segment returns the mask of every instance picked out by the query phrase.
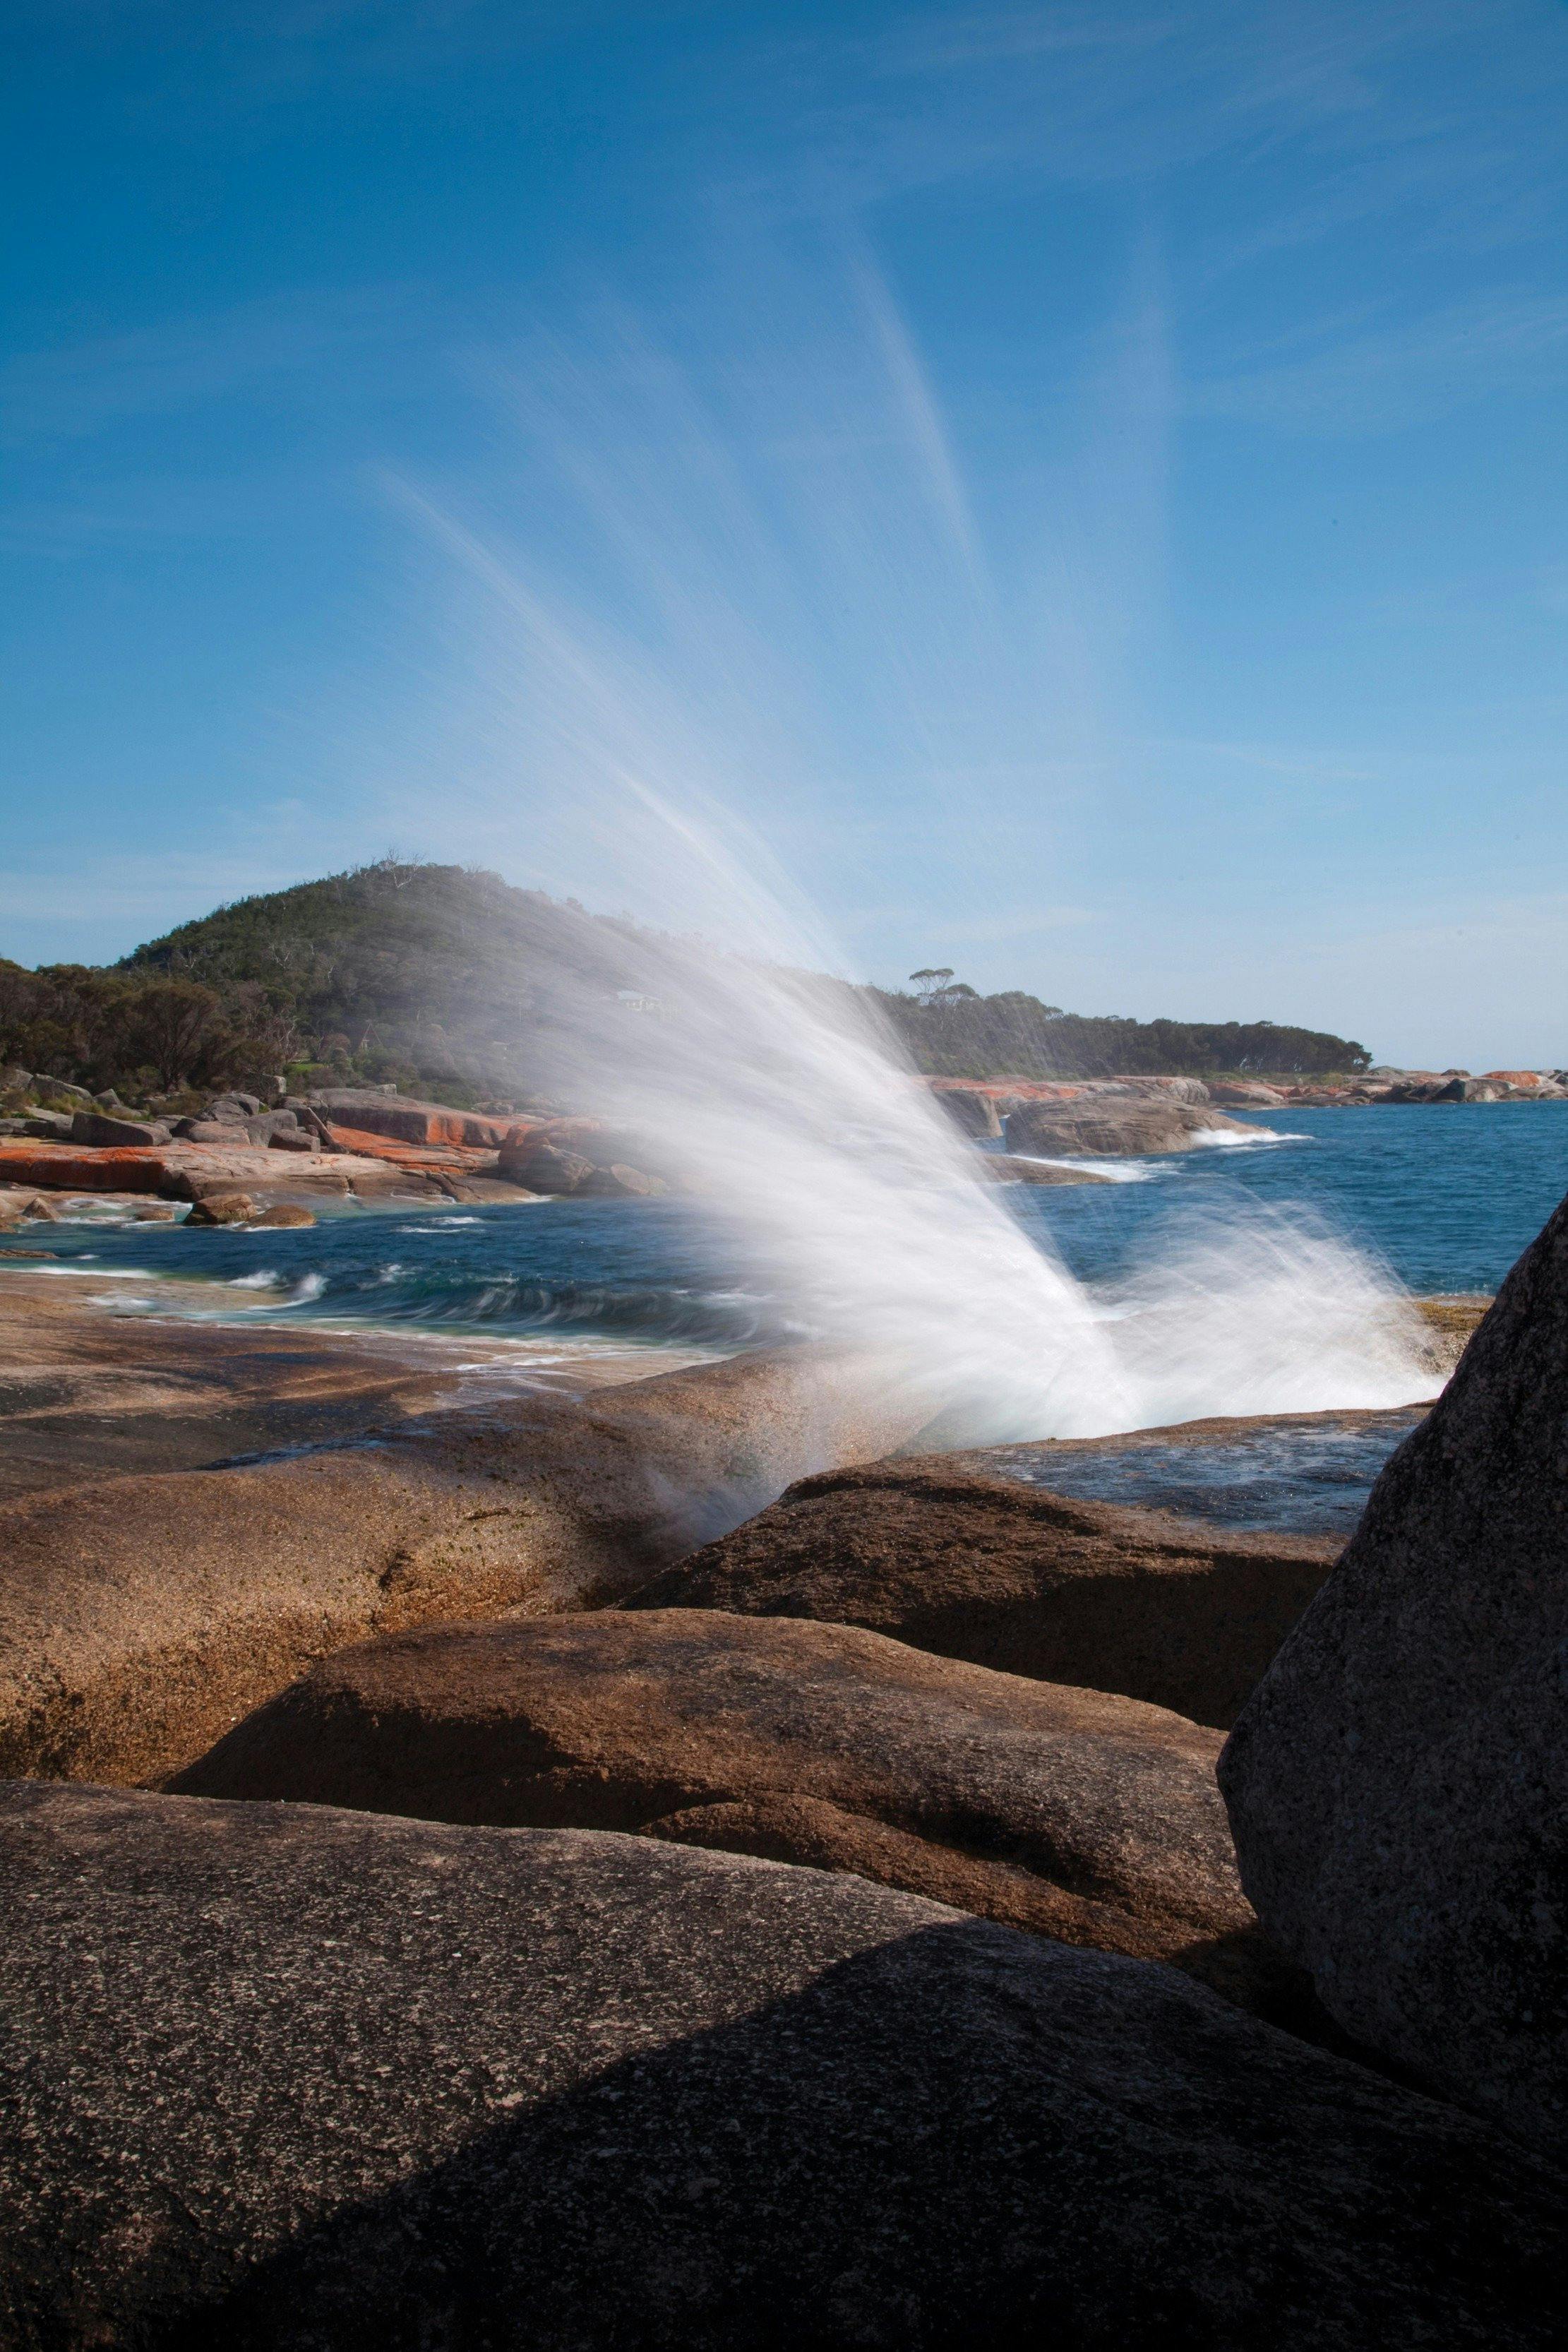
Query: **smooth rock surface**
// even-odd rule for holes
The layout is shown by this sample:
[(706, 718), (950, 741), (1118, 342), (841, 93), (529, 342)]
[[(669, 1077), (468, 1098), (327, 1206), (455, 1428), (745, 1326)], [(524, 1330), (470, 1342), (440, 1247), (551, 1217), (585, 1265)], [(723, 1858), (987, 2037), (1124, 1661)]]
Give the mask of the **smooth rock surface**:
[(339, 1653), (244, 1721), (170, 1785), (193, 1796), (307, 1801), (439, 1820), (630, 1831), (847, 1870), (1074, 1943), (1182, 1965), (1244, 2005), (1290, 2023), (1302, 2009), (1302, 1986), (1265, 1945), (1241, 1893), (1213, 1768), (1221, 1735), (1126, 1698), (1051, 1685), (931, 1655), (855, 1627), (678, 1609), (424, 1628)]
[(387, 2352), (463, 2346), (496, 2352), (1116, 2352), (1155, 2345), (1182, 2352), (1534, 2352), (1559, 2340), (1563, 2200), (1546, 2173), (1488, 2128), (1242, 2016), (1170, 1969), (1056, 1946), (856, 1880), (599, 1833), (455, 1828), (341, 1812), (24, 1785), (0, 1803), (12, 1916), (0, 1955), (7, 2035), (0, 2127), (0, 2297), (9, 2344), (277, 2352)]
[(235, 1191), (214, 1191), (204, 1195), (193, 1203), (184, 1223), (192, 1228), (244, 1224), (254, 1221), (257, 1215), (256, 1202), (246, 1193)]
[(1238, 1721), (1221, 1769), (1247, 1886), (1270, 1930), (1313, 1975), (1325, 2005), (1355, 2037), (1559, 2153), (1568, 2152), (1568, 1202), (1512, 1270), (1433, 1412), (1384, 1469), (1352, 1544)]
[(802, 1347), (631, 1381), (586, 1402), (529, 1394), (286, 1457), (92, 1484), (0, 1507), (0, 1772), (151, 1782), (188, 1765), (235, 1721), (335, 1648), (411, 1625), (522, 1608), (543, 1614), (612, 1598), (638, 1585), (658, 1566), (741, 1520), (807, 1468), (874, 1457), (910, 1436), (929, 1411), (925, 1394), (904, 1392), (874, 1363)]
[(1016, 1675), (1124, 1694), (1209, 1726), (1227, 1727), (1339, 1554), (1334, 1538), (1258, 1535), (966, 1474), (937, 1457), (908, 1457), (806, 1478), (754, 1519), (656, 1577), (623, 1605), (709, 1609), (861, 1624), (917, 1647)]
[(1103, 1173), (1084, 1168), (1039, 1160), (1007, 1153), (984, 1153), (976, 1155), (975, 1171), (980, 1177), (996, 1182), (1043, 1186), (1105, 1184), (1115, 1181)]
[(1094, 1157), (1164, 1153), (1189, 1149), (1200, 1134), (1218, 1130), (1247, 1131), (1246, 1125), (1212, 1108), (1166, 1097), (1163, 1098), (1101, 1096), (1066, 1102), (1031, 1102), (1009, 1112), (1004, 1128), (1009, 1152)]

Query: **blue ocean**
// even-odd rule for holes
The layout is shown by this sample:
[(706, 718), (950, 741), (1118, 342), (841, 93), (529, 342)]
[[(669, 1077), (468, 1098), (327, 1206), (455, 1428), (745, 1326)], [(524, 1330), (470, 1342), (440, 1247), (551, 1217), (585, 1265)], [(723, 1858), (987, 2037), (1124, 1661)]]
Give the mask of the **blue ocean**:
[[(612, 1380), (811, 1334), (811, 1310), (706, 1203), (665, 1200), (334, 1210), (311, 1229), (235, 1231), (110, 1222), (87, 1201), (68, 1204), (60, 1223), (26, 1226), (0, 1243), (0, 1266), (74, 1278), (104, 1311), (401, 1331), (450, 1360), (467, 1396), (525, 1383)], [(1026, 1234), (1092, 1289), (1180, 1252), (1186, 1237), (1273, 1216), (1349, 1241), (1417, 1297), (1490, 1294), (1568, 1190), (1568, 1103), (1273, 1112), (1249, 1119), (1258, 1139), (1157, 1159), (1092, 1163), (1113, 1181), (1085, 1187), (1007, 1187), (998, 1195)], [(1417, 1404), (1340, 1419), (1329, 1412), (1201, 1443), (1124, 1437), (1103, 1449), (1041, 1444), (990, 1449), (990, 1471), (1104, 1500), (1148, 1503), (1236, 1526), (1344, 1535), (1354, 1526), (1383, 1461), (1422, 1416)]]
[[(659, 1200), (390, 1210), (350, 1207), (306, 1230), (232, 1231), (68, 1221), (0, 1241), (0, 1262), (45, 1248), (60, 1270), (190, 1282), (192, 1312), (214, 1313), (214, 1284), (224, 1287), (235, 1315), (464, 1331), (725, 1350), (804, 1335), (801, 1306), (773, 1286), (750, 1249), (700, 1203)], [(1492, 1292), (1568, 1189), (1568, 1103), (1308, 1110), (1252, 1116), (1257, 1145), (1094, 1165), (1116, 1180), (1100, 1186), (1005, 1189), (1009, 1212), (1082, 1281), (1102, 1283), (1157, 1255), (1199, 1217), (1210, 1223), (1263, 1207), (1322, 1223), (1381, 1261), (1418, 1296)]]

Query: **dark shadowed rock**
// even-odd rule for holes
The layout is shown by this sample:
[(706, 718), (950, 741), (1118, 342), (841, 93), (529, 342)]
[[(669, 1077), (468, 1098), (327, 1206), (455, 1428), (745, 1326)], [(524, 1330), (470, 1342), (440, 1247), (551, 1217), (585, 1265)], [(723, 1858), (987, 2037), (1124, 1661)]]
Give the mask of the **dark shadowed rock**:
[(974, 1139), (998, 1139), (1003, 1131), (995, 1094), (981, 1087), (953, 1083), (934, 1085), (931, 1088), (936, 1102), (964, 1134)]
[(431, 1627), (340, 1653), (246, 1719), (171, 1785), (187, 1795), (308, 1801), (448, 1821), (623, 1830), (848, 1870), (1074, 1943), (1182, 1964), (1241, 2002), (1288, 2023), (1301, 2011), (1302, 1986), (1263, 1943), (1239, 1886), (1213, 1769), (1221, 1735), (1126, 1698), (1038, 1683), (933, 1656), (857, 1628), (694, 1610)]
[(172, 1123), (172, 1135), (178, 1139), (208, 1144), (231, 1145), (245, 1132), (243, 1124), (236, 1119), (220, 1119), (205, 1117), (179, 1118)]
[(248, 1118), (244, 1123), (245, 1133), (251, 1143), (262, 1146), (269, 1145), (279, 1137), (298, 1135), (301, 1131), (297, 1115), (290, 1108), (262, 1112)]
[(162, 1122), (142, 1121), (97, 1109), (75, 1113), (70, 1125), (70, 1139), (74, 1142), (98, 1148), (152, 1147), (171, 1141), (171, 1129)]
[(804, 1479), (751, 1522), (657, 1577), (624, 1605), (713, 1609), (861, 1624), (917, 1647), (1018, 1675), (1128, 1695), (1210, 1726), (1228, 1726), (1338, 1554), (1333, 1538), (1256, 1535), (956, 1472), (937, 1458), (896, 1460)]
[(831, 2352), (1166, 2348), (1183, 2352), (1537, 2352), (1560, 2323), (1562, 2199), (1547, 2174), (1488, 2128), (1242, 2016), (1169, 1969), (1053, 1945), (856, 1880), (601, 1833), (445, 1827), (307, 1807), (237, 1805), (34, 1785), (5, 1800), (5, 1878), (16, 1901), (0, 1958), (8, 2032), (0, 2138), (0, 2284), (12, 2343), (310, 2352), (462, 2345), (501, 2352)]
[(1353, 1543), (1238, 1722), (1221, 1770), (1247, 1885), (1268, 1926), (1314, 1976), (1326, 2006), (1355, 2037), (1399, 2060), (1425, 2080), (1562, 2152), (1568, 2138), (1568, 1204), (1563, 1204), (1511, 1274), (1437, 1405), (1384, 1469)]

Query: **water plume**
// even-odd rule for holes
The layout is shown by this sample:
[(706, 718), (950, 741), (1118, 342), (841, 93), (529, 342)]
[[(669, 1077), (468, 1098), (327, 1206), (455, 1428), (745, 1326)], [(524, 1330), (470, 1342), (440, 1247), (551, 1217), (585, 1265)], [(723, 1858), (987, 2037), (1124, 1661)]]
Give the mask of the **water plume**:
[[(991, 678), (1061, 683), (1069, 671), (1019, 642), (1027, 600), (998, 600), (934, 394), (898, 314), (859, 269), (859, 308), (904, 430), (907, 482), (885, 417), (859, 471), (843, 455), (853, 419), (801, 410), (739, 445), (710, 418), (674, 367), (638, 346), (617, 401), (613, 373), (559, 364), (558, 418), (529, 426), (549, 453), (581, 511), (583, 555), (566, 577), (455, 518), (443, 499), (401, 493), (481, 593), (471, 622), (489, 716), (485, 782), (444, 788), (444, 805), (494, 859), (636, 908), (596, 971), (564, 982), (549, 1024), (551, 1087), (572, 1106), (634, 1129), (625, 1154), (699, 1193), (802, 1330), (876, 1356), (884, 1379), (909, 1384), (923, 1416), (952, 1444), (1103, 1433), (1204, 1415), (1400, 1404), (1432, 1391), (1416, 1318), (1386, 1273), (1328, 1232), (1262, 1218), (1195, 1237), (1104, 1295), (1084, 1287), (1020, 1222), (845, 974), (849, 961), (738, 807), (772, 809), (775, 834), (805, 830), (817, 864), (854, 825), (832, 788), (862, 750), (886, 773), (924, 772), (900, 855), (944, 858), (983, 775), (1081, 736), (1063, 688), (1045, 725)], [(746, 458), (761, 446), (813, 453), (798, 499), (756, 488)], [(838, 614), (876, 616), (864, 680), (847, 681), (832, 644)], [(962, 740), (970, 795), (945, 786), (941, 825), (925, 830), (934, 764)], [(831, 446), (834, 496), (819, 478)]]

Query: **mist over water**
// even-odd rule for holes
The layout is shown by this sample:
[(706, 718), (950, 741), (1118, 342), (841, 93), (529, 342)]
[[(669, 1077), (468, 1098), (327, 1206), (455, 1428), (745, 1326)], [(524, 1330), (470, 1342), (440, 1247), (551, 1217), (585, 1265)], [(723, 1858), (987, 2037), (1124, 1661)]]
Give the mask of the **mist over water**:
[[(522, 404), (532, 492), (553, 514), (554, 574), (492, 520), (475, 528), (441, 498), (399, 492), (474, 589), (467, 661), (483, 719), (467, 712), (462, 742), (485, 747), (441, 803), (512, 871), (640, 916), (600, 983), (580, 984), (545, 1082), (570, 1107), (628, 1126), (627, 1161), (670, 1173), (739, 1236), (798, 1325), (874, 1359), (953, 1444), (1112, 1432), (1206, 1415), (1395, 1406), (1433, 1392), (1419, 1322), (1389, 1274), (1322, 1225), (1259, 1210), (1228, 1227), (1197, 1226), (1108, 1289), (1080, 1284), (977, 1170), (977, 1156), (904, 1065), (866, 998), (821, 977), (853, 969), (745, 812), (772, 811), (772, 837), (806, 835), (807, 869), (853, 835), (831, 780), (868, 765), (911, 779), (905, 856), (940, 860), (986, 813), (975, 779), (1031, 767), (1040, 783), (1095, 731), (1077, 676), (1093, 672), (1083, 617), (1001, 578), (969, 503), (939, 407), (889, 293), (862, 255), (848, 268), (841, 360), (818, 387), (771, 363), (730, 378), (766, 385), (762, 412), (717, 414), (668, 361), (623, 332), (614, 358), (552, 353)], [(861, 675), (848, 679), (834, 650), (836, 615), (852, 613)], [(560, 576), (561, 516), (577, 511), (583, 555), (572, 577)]]
[(1435, 1391), (1422, 1357), (1423, 1328), (1390, 1275), (1315, 1221), (1252, 1208), (1223, 1225), (1197, 1220), (1156, 1259), (1100, 1288), (1082, 1285), (1010, 1212), (1009, 1190), (983, 1179), (980, 1157), (906, 1067), (863, 998), (800, 970), (823, 944), (800, 936), (781, 903), (712, 834), (640, 791), (636, 820), (669, 838), (671, 860), (695, 859), (744, 912), (758, 953), (744, 957), (685, 940), (643, 942), (627, 955), (627, 978), (657, 1009), (631, 1012), (617, 999), (583, 1022), (560, 1087), (629, 1130), (626, 1151), (704, 1195), (806, 1328), (876, 1360), (950, 1444), (1103, 1433), (1211, 1415), (1393, 1406)]

